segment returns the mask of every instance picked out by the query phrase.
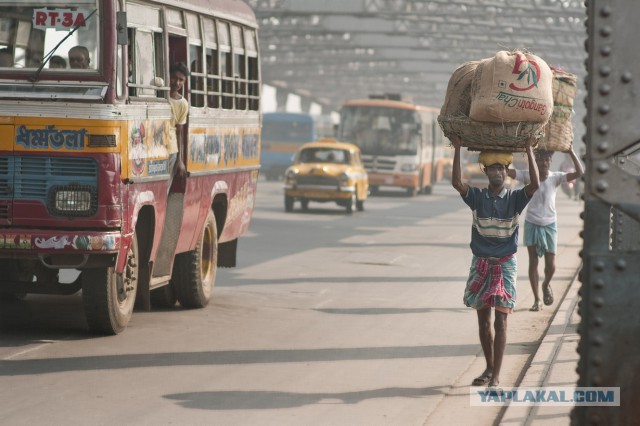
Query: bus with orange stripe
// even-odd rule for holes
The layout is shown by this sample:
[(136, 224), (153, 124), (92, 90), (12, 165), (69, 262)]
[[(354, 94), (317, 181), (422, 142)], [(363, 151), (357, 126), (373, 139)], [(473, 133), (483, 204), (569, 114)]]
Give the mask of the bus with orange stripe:
[[(0, 299), (19, 300), (30, 294), (75, 294), (81, 290), (89, 330), (103, 334), (121, 333), (130, 321), (134, 309), (171, 308), (178, 302), (185, 308), (201, 308), (209, 304), (218, 266), (235, 266), (238, 241), (250, 224), (255, 198), (260, 156), (260, 73), (256, 18), (249, 5), (237, 0), (0, 0), (3, 28), (0, 32), (0, 272)], [(171, 109), (168, 101), (170, 64), (185, 62), (191, 71), (183, 93), (190, 106), (182, 150), (188, 173), (169, 184), (168, 146)], [(62, 278), (70, 271), (78, 275), (67, 282)]]
[(452, 160), (446, 156), (448, 152), (443, 134), (437, 122), (438, 108), (419, 105), (396, 94), (371, 95), (368, 99), (349, 100), (341, 108), (338, 135), (339, 140), (355, 144), (360, 148), (365, 168), (369, 176), (370, 191), (375, 194), (380, 188), (401, 189), (411, 196), (419, 193), (430, 194), (435, 184), (449, 173)]

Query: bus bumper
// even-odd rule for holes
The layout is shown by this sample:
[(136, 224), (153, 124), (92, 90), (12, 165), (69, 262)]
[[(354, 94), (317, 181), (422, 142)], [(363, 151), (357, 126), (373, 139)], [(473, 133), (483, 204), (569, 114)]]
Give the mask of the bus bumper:
[(95, 231), (43, 230), (13, 228), (0, 230), (0, 259), (38, 259), (46, 266), (52, 268), (81, 268), (87, 266), (113, 266), (116, 256), (119, 252), (122, 242), (122, 234), (118, 232), (99, 232)]
[(392, 173), (384, 173), (368, 172), (370, 186), (388, 186), (403, 187), (414, 188), (418, 187), (418, 175), (414, 174)]

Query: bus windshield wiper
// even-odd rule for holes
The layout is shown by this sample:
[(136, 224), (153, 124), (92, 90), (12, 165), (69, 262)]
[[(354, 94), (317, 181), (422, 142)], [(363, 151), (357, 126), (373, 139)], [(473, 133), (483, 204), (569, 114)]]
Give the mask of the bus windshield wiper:
[[(38, 81), (40, 74), (46, 65), (59, 47), (72, 35), (79, 29), (81, 25), (77, 25), (58, 43), (43, 57), (41, 64), (29, 81), (33, 83)], [(84, 20), (84, 22), (88, 21), (97, 11), (95, 8)]]

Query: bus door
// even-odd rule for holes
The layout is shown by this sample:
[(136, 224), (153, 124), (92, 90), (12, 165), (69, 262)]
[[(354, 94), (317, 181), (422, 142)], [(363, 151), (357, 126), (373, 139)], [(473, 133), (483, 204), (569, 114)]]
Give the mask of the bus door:
[[(189, 64), (187, 56), (188, 48), (187, 39), (188, 38), (171, 34), (169, 37), (169, 69), (172, 64), (181, 62), (185, 64)], [(187, 161), (189, 129), (189, 116), (187, 116), (187, 121), (183, 128), (181, 153), (186, 168)], [(186, 189), (186, 176), (184, 177), (175, 176), (170, 190), (171, 194), (177, 192), (184, 193)], [(190, 89), (189, 84), (190, 80), (188, 77), (185, 82), (182, 95), (184, 96), (191, 105), (189, 93)], [(169, 74), (169, 84), (171, 77)], [(189, 69), (191, 68), (187, 65)]]
[[(180, 235), (184, 216), (186, 184), (186, 177), (174, 176), (173, 181), (167, 199), (165, 218), (161, 239), (153, 269), (151, 283), (151, 289), (165, 285), (170, 279), (176, 249)], [(174, 63), (180, 62), (187, 63), (187, 38), (170, 34), (169, 39), (169, 67)], [(187, 164), (188, 140), (188, 117), (187, 122), (183, 127), (182, 144), (181, 148), (183, 163)], [(189, 101), (188, 90), (188, 77), (183, 90), (183, 96)], [(169, 85), (171, 77), (169, 74)]]

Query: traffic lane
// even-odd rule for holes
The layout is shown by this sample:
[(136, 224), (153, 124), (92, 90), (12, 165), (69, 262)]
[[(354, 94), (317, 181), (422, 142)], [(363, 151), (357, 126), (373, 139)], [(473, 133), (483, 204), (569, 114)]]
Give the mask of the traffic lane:
[[(456, 234), (421, 235), (410, 226), (403, 230), (378, 224), (380, 235), (356, 234), (342, 240), (338, 246), (304, 251), (246, 268), (221, 270), (213, 305), (200, 311), (136, 313), (128, 330), (118, 337), (62, 342), (2, 363), (2, 372), (13, 371), (1, 379), (11, 381), (12, 395), (2, 395), (9, 402), (14, 394), (50, 386), (51, 381), (64, 386), (70, 399), (83, 401), (88, 411), (104, 419), (122, 418), (104, 407), (104, 401), (117, 403), (123, 418), (136, 419), (145, 412), (149, 421), (187, 415), (190, 420), (207, 419), (213, 414), (226, 421), (260, 419), (262, 424), (279, 423), (293, 414), (279, 412), (283, 405), (291, 406), (296, 419), (342, 422), (351, 415), (372, 425), (384, 418), (412, 425), (442, 398), (442, 391), (477, 352), (474, 327), (457, 327), (458, 333), (447, 332), (447, 324), (459, 324), (469, 311), (460, 308), (460, 288), (454, 291), (456, 297), (449, 297), (447, 289), (455, 281), (441, 264), (443, 283), (424, 268), (425, 246), (433, 245), (438, 253), (427, 252), (427, 258), (438, 264), (451, 257), (446, 250), (459, 250), (466, 245), (451, 236)], [(290, 281), (286, 284), (226, 285), (231, 275), (240, 282), (266, 275)], [(127, 387), (110, 392), (123, 376), (142, 385), (138, 390)], [(73, 375), (96, 384), (93, 392), (74, 386)], [(31, 399), (47, 406), (47, 396), (36, 391)], [(235, 401), (228, 410), (214, 402), (221, 399)], [(443, 225), (419, 226), (420, 230), (443, 230)], [(286, 244), (288, 236), (272, 246), (272, 250)], [(452, 356), (459, 361), (451, 372)], [(299, 270), (299, 281), (289, 278)], [(386, 244), (376, 251), (376, 241)], [(293, 272), (287, 266), (299, 265)], [(260, 238), (259, 227), (253, 238)], [(178, 409), (191, 408), (186, 414)]]
[[(260, 181), (252, 220), (248, 233), (239, 240), (238, 267), (246, 267), (285, 254), (292, 254), (321, 247), (330, 247), (339, 241), (354, 235), (360, 236), (370, 234), (375, 235), (380, 229), (393, 228), (401, 226), (414, 226), (427, 218), (443, 217), (443, 221), (437, 226), (448, 226), (448, 213), (465, 207), (458, 194), (449, 184), (441, 183), (434, 186), (433, 194), (408, 197), (402, 191), (386, 191), (379, 196), (369, 197), (365, 203), (365, 211), (346, 214), (344, 208), (331, 203), (310, 203), (308, 211), (303, 212), (297, 203), (294, 212), (284, 213), (284, 194), (281, 182), (268, 182)], [(382, 240), (368, 239), (364, 244), (386, 244)], [(469, 224), (469, 228), (462, 230), (470, 237), (470, 220), (466, 216), (464, 224)], [(279, 242), (284, 242), (285, 247), (278, 247), (277, 253), (272, 247)], [(463, 244), (468, 248), (468, 241)], [(259, 233), (259, 238), (254, 237)]]

